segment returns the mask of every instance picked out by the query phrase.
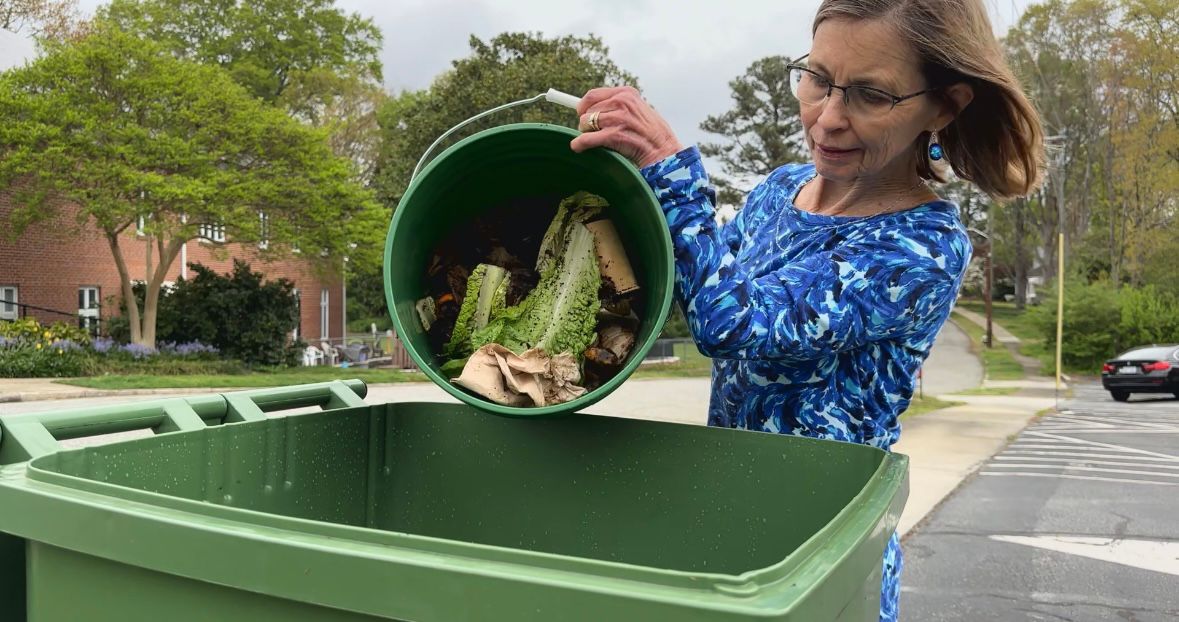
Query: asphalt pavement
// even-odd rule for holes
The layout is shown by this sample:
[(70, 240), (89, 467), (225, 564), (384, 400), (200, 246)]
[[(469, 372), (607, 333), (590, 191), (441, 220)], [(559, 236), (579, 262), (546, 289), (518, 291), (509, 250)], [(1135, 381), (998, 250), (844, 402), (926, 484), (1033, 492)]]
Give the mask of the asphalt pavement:
[(1135, 395), (1128, 404), (1115, 403), (1097, 383), (1075, 385), (1075, 398), (1063, 402), (1061, 412), (1041, 418), (990, 460), (904, 541), (906, 559), (902, 578), (901, 619), (927, 621), (1105, 621), (1172, 622), (1179, 619), (1179, 399)]

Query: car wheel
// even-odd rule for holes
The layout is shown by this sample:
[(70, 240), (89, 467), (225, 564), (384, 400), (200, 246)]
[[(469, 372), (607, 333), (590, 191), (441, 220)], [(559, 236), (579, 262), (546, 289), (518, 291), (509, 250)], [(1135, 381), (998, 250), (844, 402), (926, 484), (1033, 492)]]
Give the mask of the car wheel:
[(1129, 400), (1130, 393), (1125, 391), (1110, 391), (1112, 398), (1116, 401), (1121, 402), (1125, 402)]

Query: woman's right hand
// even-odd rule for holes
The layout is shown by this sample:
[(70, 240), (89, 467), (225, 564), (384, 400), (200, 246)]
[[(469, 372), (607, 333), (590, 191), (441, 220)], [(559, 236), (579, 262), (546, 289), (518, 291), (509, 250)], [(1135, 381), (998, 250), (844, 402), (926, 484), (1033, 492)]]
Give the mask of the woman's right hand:
[[(577, 110), (580, 116), (579, 129), (584, 133), (572, 141), (571, 146), (576, 153), (597, 147), (605, 147), (615, 151), (627, 158), (640, 168), (656, 163), (680, 151), (683, 147), (666, 121), (643, 99), (638, 91), (631, 86), (590, 89), (581, 100)], [(596, 116), (598, 131), (592, 128), (591, 117)]]

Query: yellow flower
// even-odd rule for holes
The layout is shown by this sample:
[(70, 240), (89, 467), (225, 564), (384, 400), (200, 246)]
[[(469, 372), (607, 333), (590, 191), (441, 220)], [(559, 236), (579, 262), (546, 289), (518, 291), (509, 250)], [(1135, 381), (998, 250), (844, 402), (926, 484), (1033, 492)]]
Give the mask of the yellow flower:
[(38, 342), (35, 347), (35, 349), (39, 350), (42, 349), (42, 344), (39, 342)]
[(45, 331), (43, 336), (47, 339), (51, 338), (52, 334), (50, 331)]
[(62, 349), (58, 349), (57, 352), (60, 356), (63, 352), (63, 350)]

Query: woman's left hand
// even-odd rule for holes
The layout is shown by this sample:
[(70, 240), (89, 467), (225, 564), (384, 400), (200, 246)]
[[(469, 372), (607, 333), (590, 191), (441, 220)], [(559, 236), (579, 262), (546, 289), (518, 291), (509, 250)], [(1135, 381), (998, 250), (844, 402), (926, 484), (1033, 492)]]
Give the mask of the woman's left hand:
[(680, 151), (683, 147), (666, 121), (644, 100), (635, 88), (627, 86), (592, 89), (582, 98), (577, 110), (580, 116), (579, 129), (583, 134), (572, 141), (571, 146), (574, 151), (579, 153), (595, 147), (606, 147), (619, 153), (641, 168), (658, 162)]

